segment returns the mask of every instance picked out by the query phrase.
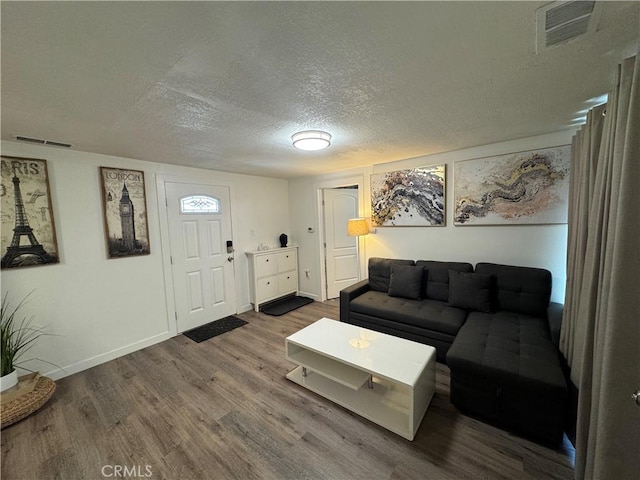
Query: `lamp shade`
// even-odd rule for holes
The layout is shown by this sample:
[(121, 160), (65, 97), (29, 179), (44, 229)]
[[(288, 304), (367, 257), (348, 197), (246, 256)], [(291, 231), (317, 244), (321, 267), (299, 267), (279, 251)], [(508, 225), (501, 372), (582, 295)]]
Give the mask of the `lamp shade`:
[(365, 218), (358, 218), (354, 219), (349, 219), (348, 221), (347, 232), (349, 236), (356, 236), (367, 235), (369, 232), (369, 227)]

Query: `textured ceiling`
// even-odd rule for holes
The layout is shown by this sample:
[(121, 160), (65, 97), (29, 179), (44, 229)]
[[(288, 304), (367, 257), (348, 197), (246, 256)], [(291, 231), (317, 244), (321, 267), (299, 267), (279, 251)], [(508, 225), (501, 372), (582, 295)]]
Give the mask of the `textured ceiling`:
[[(640, 33), (640, 2), (605, 2), (597, 33), (536, 55), (535, 50), (535, 12), (544, 2), (1, 2), (2, 48), (1, 120), (2, 138), (9, 140), (16, 134), (72, 143), (77, 150), (225, 171), (284, 177), (318, 174), (568, 129), (593, 98), (609, 91), (617, 62), (637, 52)], [(318, 152), (301, 152), (291, 146), (290, 135), (302, 129), (323, 129), (334, 135), (331, 148)]]

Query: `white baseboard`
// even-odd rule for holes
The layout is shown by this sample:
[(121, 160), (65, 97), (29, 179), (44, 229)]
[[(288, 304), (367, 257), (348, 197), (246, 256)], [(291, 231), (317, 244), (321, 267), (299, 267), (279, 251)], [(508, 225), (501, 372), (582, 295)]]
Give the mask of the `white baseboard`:
[(253, 310), (253, 305), (250, 303), (249, 303), (239, 307), (239, 309), (237, 313), (240, 314), (248, 311)]
[(318, 295), (306, 292), (300, 291), (298, 293), (299, 296), (303, 296), (311, 298), (315, 301), (320, 301)]
[(162, 333), (130, 344), (113, 350), (78, 362), (43, 374), (53, 380), (60, 379), (115, 359), (166, 340), (174, 336), (169, 332)]
[[(120, 347), (108, 352), (94, 356), (66, 366), (42, 374), (54, 380), (58, 380), (115, 359), (161, 342), (173, 337), (175, 335), (168, 331), (157, 335)], [(243, 313), (247, 311), (253, 310), (253, 305), (249, 303), (240, 307), (238, 313)], [(301, 295), (310, 297), (317, 301), (316, 295), (300, 292)]]

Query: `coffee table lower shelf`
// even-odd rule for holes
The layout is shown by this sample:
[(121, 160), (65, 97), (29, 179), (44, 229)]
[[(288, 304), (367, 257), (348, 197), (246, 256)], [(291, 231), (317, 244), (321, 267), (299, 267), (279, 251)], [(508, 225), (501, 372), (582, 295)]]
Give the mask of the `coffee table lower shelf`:
[[(385, 379), (372, 376), (371, 380), (358, 389), (354, 389), (324, 376), (320, 373), (306, 368), (306, 377), (303, 373), (304, 367), (299, 366), (285, 376), (291, 381), (327, 399), (409, 440), (413, 440), (416, 432), (425, 414), (433, 393), (421, 402), (414, 402), (413, 393), (408, 387), (396, 384)], [(420, 411), (413, 411), (414, 405)]]

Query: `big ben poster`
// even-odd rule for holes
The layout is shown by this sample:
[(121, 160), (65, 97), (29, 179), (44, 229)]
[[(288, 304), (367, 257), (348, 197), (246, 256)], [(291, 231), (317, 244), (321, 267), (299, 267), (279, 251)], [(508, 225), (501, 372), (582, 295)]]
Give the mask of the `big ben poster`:
[(107, 250), (109, 258), (118, 258), (137, 255), (150, 254), (149, 238), (147, 222), (144, 171), (128, 170), (105, 167), (100, 167)]

